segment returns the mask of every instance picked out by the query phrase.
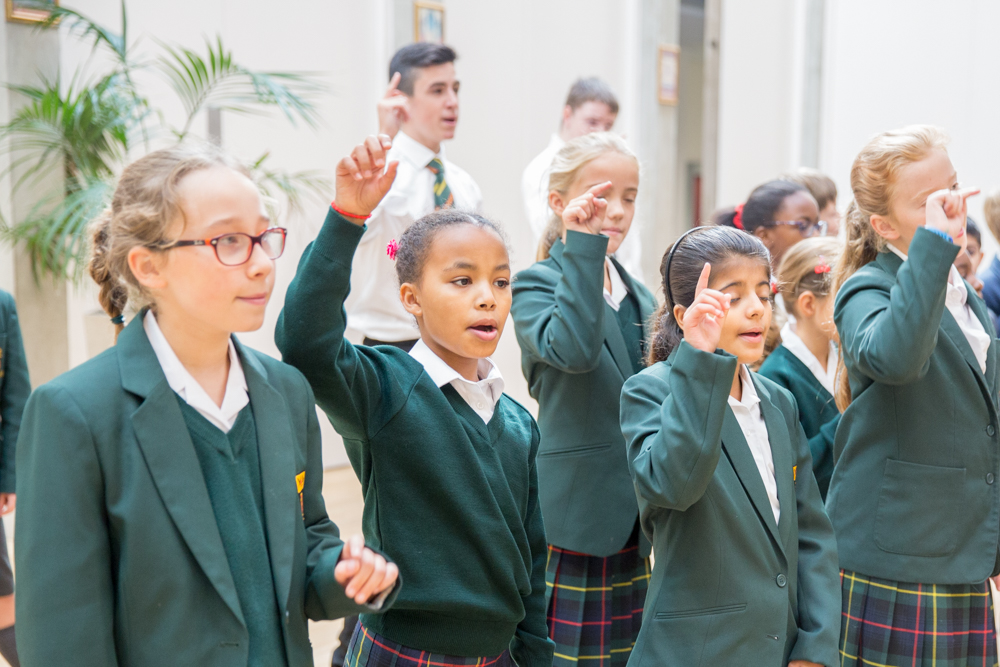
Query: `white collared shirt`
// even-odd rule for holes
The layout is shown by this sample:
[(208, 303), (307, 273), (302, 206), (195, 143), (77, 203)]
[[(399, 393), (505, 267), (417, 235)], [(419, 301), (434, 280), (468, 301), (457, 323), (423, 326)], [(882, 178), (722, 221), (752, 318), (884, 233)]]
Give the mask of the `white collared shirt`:
[[(534, 245), (537, 246), (549, 222), (554, 214), (548, 205), (549, 193), (549, 179), (552, 162), (556, 155), (566, 143), (558, 134), (553, 134), (547, 147), (528, 164), (522, 175), (522, 191), (526, 214), (534, 239)], [(641, 247), (639, 226), (634, 219), (631, 229), (614, 255), (630, 275), (643, 282), (643, 275), (641, 261)]]
[(503, 393), (504, 381), (498, 368), (490, 358), (480, 359), (478, 366), (478, 382), (472, 382), (463, 377), (430, 349), (421, 338), (409, 352), (410, 356), (422, 364), (425, 371), (439, 388), (450, 384), (485, 423), (489, 423), (494, 413), (496, 405)]
[[(957, 269), (953, 264), (950, 268), (946, 294), (946, 307), (955, 319), (967, 340), (979, 365), (981, 372), (985, 373), (988, 350), (992, 340), (979, 319), (967, 304), (968, 295), (966, 286)], [(888, 249), (906, 262), (909, 256), (891, 244), (887, 244)]]
[(606, 288), (603, 291), (604, 299), (612, 308), (616, 313), (620, 308), (620, 303), (624, 300), (628, 293), (628, 289), (613, 263), (609, 259), (605, 259), (611, 283), (611, 289), (610, 293)]
[(399, 300), (399, 288), (394, 262), (387, 255), (386, 248), (391, 240), (399, 240), (403, 233), (418, 219), (434, 211), (433, 187), (436, 176), (426, 167), (436, 156), (444, 163), (445, 179), (454, 198), (454, 208), (478, 212), (482, 202), (481, 191), (471, 176), (446, 158), (443, 151), (435, 153), (400, 130), (387, 154), (387, 160), (400, 162), (393, 186), (367, 222), (367, 229), (355, 252), (352, 273), (352, 296), (347, 306), (350, 327), (373, 339), (390, 342), (417, 339), (419, 335), (414, 318), (404, 310)]
[(239, 357), (232, 339), (229, 340), (230, 367), (224, 399), (221, 406), (217, 405), (197, 381), (182, 364), (163, 334), (152, 312), (148, 310), (143, 321), (144, 329), (170, 387), (190, 406), (196, 410), (210, 422), (225, 433), (229, 432), (235, 423), (239, 414), (249, 403), (246, 380)]
[(738, 400), (730, 396), (728, 402), (738, 422), (752, 454), (763, 482), (772, 510), (776, 525), (780, 516), (780, 510), (772, 454), (767, 429), (760, 408), (760, 400), (745, 364), (740, 367), (740, 377), (742, 385), (742, 399)]
[(780, 330), (781, 344), (805, 365), (825, 389), (832, 395), (836, 394), (835, 380), (838, 361), (838, 352), (836, 344), (831, 340), (829, 344), (828, 360), (825, 368), (796, 333), (796, 321), (788, 321)]

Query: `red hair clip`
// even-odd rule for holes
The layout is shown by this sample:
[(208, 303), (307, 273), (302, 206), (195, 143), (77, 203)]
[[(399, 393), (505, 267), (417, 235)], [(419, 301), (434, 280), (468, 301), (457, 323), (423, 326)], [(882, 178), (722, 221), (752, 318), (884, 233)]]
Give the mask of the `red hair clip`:
[(399, 246), (398, 242), (394, 239), (389, 241), (386, 250), (389, 259), (395, 261), (398, 252)]
[(742, 203), (735, 206), (735, 214), (733, 220), (733, 225), (738, 229), (746, 231), (742, 221), (742, 215), (744, 207), (744, 203)]
[(820, 262), (814, 269), (814, 274), (825, 274), (831, 272), (832, 269), (823, 256), (819, 257)]
[(772, 278), (770, 282), (770, 286), (772, 294), (776, 295), (779, 291), (779, 286), (778, 281)]

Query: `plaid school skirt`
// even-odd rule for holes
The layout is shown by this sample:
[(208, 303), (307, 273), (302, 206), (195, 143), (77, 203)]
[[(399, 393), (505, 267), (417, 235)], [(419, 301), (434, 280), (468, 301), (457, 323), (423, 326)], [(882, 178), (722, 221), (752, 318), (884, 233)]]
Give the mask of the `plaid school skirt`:
[(517, 667), (507, 650), (497, 656), (485, 657), (466, 657), (437, 654), (406, 647), (367, 630), (362, 623), (358, 623), (353, 634), (343, 667), (462, 667), (466, 666), (487, 667)]
[(841, 667), (996, 667), (998, 663), (992, 596), (988, 582), (971, 585), (944, 585), (903, 583), (880, 579), (841, 570), (842, 592)]
[(553, 666), (582, 667), (625, 667), (641, 626), (643, 608), (650, 577), (650, 563), (648, 558), (640, 558), (638, 551), (638, 525), (623, 550), (609, 557), (597, 557), (549, 546), (546, 572), (547, 616), (549, 635), (555, 644)]

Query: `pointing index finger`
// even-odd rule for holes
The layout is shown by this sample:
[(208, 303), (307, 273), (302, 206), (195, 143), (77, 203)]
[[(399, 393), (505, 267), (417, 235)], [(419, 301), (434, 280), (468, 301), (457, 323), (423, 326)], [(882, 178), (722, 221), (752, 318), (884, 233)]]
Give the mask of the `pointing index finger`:
[(706, 262), (701, 273), (696, 287), (695, 298), (708, 287), (709, 279), (711, 272), (711, 264)]
[(612, 181), (607, 181), (591, 187), (588, 191), (588, 194), (591, 194), (595, 197), (602, 197), (612, 186)]
[(398, 85), (401, 79), (401, 73), (397, 71), (392, 76), (388, 87), (386, 91), (386, 97), (393, 96), (398, 89)]

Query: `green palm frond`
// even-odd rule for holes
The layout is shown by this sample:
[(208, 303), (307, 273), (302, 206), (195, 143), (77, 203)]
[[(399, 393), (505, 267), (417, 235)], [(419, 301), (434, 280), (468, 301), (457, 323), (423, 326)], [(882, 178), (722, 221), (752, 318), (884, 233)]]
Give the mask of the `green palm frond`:
[(266, 164), (271, 155), (267, 151), (250, 167), (255, 180), (265, 197), (272, 201), (267, 204), (273, 219), (277, 214), (272, 203), (278, 194), (283, 195), (287, 203), (289, 212), (302, 212), (304, 206), (307, 201), (326, 202), (332, 195), (332, 183), (318, 171), (307, 171), (291, 172), (271, 168)]
[(118, 73), (106, 77), (93, 85), (77, 87), (72, 81), (64, 92), (59, 81), (44, 81), (38, 87), (10, 86), (13, 90), (29, 98), (29, 103), (17, 111), (9, 123), (0, 128), (0, 140), (9, 139), (12, 158), (9, 169), (16, 172), (25, 167), (15, 183), (15, 187), (32, 177), (43, 175), (56, 165), (63, 165), (68, 178), (77, 181), (67, 183), (67, 191), (81, 188), (91, 181), (110, 177), (126, 157), (132, 134), (137, 123), (148, 111), (124, 88), (122, 75)]
[(23, 246), (29, 254), (36, 280), (40, 280), (45, 275), (61, 278), (79, 278), (84, 268), (89, 248), (87, 226), (109, 205), (114, 187), (113, 179), (95, 181), (67, 195), (60, 193), (44, 199), (37, 204), (26, 220), (11, 227), (6, 226), (0, 227), (0, 238)]
[(157, 61), (157, 68), (180, 99), (187, 114), (184, 127), (175, 133), (181, 141), (187, 136), (196, 115), (205, 108), (210, 106), (237, 113), (260, 113), (269, 107), (278, 107), (293, 124), (300, 120), (313, 127), (319, 119), (312, 99), (324, 89), (315, 76), (303, 73), (255, 72), (238, 65), (218, 36), (215, 43), (206, 41), (207, 58), (190, 49), (160, 43), (166, 54)]
[(92, 39), (94, 50), (103, 45), (109, 49), (120, 63), (127, 67), (128, 63), (127, 18), (125, 1), (121, 0), (122, 33), (116, 33), (91, 19), (82, 13), (67, 7), (55, 6), (51, 3), (46, 2), (32, 3), (37, 4), (38, 8), (50, 12), (49, 17), (42, 23), (40, 27), (48, 27), (60, 22), (68, 28), (70, 32), (85, 40)]

